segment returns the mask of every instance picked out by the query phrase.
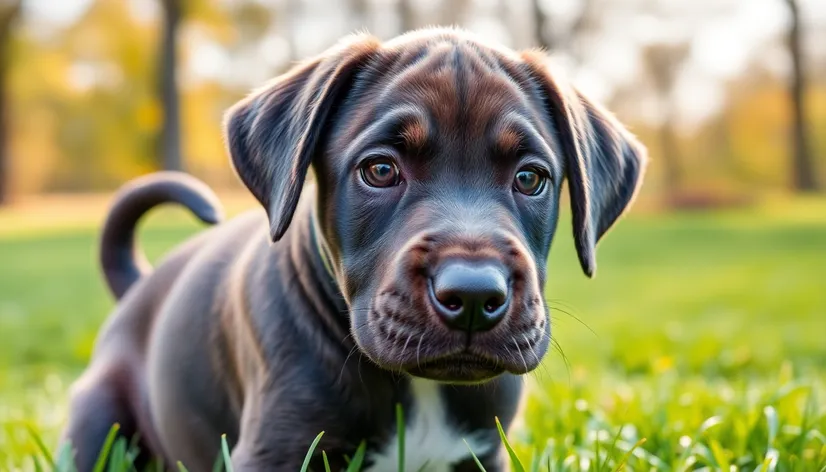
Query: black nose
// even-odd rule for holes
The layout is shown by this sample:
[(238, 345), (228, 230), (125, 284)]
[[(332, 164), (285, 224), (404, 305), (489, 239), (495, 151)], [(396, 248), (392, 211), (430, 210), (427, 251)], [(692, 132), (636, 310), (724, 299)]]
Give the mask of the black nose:
[(504, 317), (509, 299), (508, 283), (505, 272), (496, 265), (489, 263), (475, 263), (464, 261), (449, 261), (440, 268), (432, 280), (432, 301), (435, 309), (448, 327), (468, 331), (482, 331), (491, 329)]

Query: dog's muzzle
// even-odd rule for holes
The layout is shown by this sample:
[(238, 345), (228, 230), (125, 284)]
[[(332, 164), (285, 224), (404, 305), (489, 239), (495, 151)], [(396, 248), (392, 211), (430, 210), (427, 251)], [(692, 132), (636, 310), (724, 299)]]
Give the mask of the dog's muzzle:
[(549, 326), (534, 262), (523, 244), (516, 238), (503, 232), (479, 236), (427, 233), (414, 236), (398, 254), (383, 275), (365, 322), (354, 326), (359, 343), (368, 355), (380, 365), (421, 376), (445, 381), (476, 382), (489, 379), (504, 372), (525, 373), (536, 368), (548, 347)]

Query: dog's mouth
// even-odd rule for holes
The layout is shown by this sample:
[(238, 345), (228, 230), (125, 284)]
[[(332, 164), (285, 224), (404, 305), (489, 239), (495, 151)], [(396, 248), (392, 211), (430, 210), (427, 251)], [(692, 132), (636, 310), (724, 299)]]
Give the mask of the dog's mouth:
[(466, 352), (462, 352), (423, 362), (410, 368), (406, 369), (408, 373), (414, 376), (438, 381), (464, 383), (475, 383), (487, 381), (503, 373), (506, 369), (499, 363), (493, 360)]

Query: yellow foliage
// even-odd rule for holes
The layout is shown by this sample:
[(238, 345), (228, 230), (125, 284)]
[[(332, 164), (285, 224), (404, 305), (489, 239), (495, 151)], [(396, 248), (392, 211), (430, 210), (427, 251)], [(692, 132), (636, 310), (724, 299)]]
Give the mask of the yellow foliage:
[[(162, 122), (162, 109), (157, 97), (157, 52), (160, 35), (158, 18), (134, 18), (128, 3), (121, 0), (95, 0), (78, 20), (65, 28), (44, 33), (37, 25), (22, 24), (14, 40), (14, 58), (8, 83), (11, 98), (10, 145), (14, 192), (26, 192), (109, 189), (135, 176), (158, 169), (158, 135)], [(675, 130), (684, 189), (712, 192), (748, 192), (787, 188), (790, 180), (790, 103), (784, 81), (748, 71), (729, 87), (726, 106), (720, 114), (695, 130)], [(221, 127), (223, 112), (243, 93), (218, 82), (181, 80), (182, 147), (186, 169), (217, 186), (237, 186), (237, 181), (228, 164)], [(260, 3), (195, 0), (186, 3), (182, 34), (193, 30), (230, 50), (247, 48), (271, 27), (273, 19)], [(813, 83), (808, 97), (811, 143), (822, 182), (826, 183), (826, 111), (826, 82)], [(665, 192), (659, 130), (639, 123), (631, 128), (650, 149), (651, 163), (641, 199), (656, 198)], [(191, 58), (193, 41), (179, 41), (180, 63), (185, 64)]]

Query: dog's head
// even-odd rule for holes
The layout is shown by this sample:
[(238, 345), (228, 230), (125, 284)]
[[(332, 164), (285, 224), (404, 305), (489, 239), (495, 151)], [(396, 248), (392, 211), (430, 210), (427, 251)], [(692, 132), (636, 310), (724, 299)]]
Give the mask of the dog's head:
[(547, 350), (551, 333), (543, 294), (547, 257), (556, 226), (562, 181), (568, 179), (577, 251), (583, 269), (589, 277), (595, 270), (595, 245), (630, 203), (641, 181), (645, 159), (643, 147), (606, 112), (552, 75), (537, 52), (518, 53), (487, 44), (456, 30), (422, 30), (383, 44), (370, 36), (354, 36), (319, 57), (296, 67), (230, 109), (226, 123), (229, 151), (238, 174), (268, 212), (273, 240), (279, 240), (289, 225), (310, 165), (316, 172), (318, 191), (316, 218), (331, 269), (350, 308), (351, 330), (361, 350), (381, 367), (446, 381), (482, 381), (504, 372), (525, 373), (536, 367)]

